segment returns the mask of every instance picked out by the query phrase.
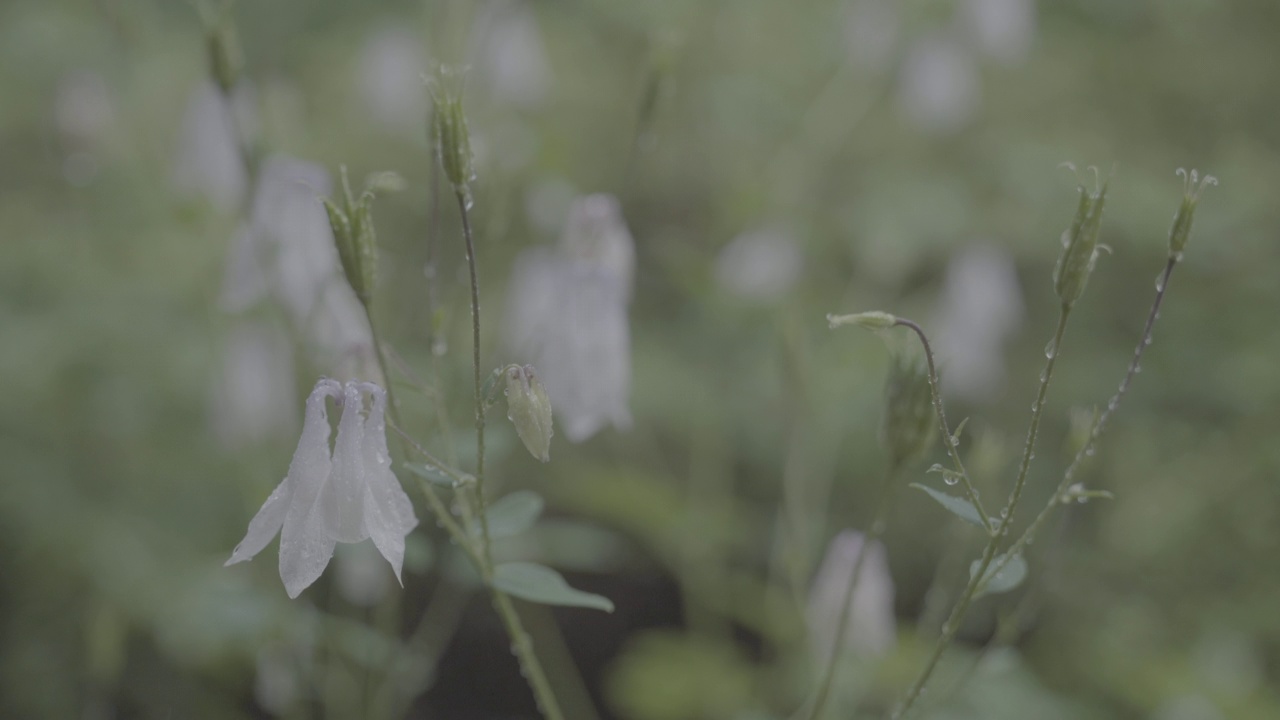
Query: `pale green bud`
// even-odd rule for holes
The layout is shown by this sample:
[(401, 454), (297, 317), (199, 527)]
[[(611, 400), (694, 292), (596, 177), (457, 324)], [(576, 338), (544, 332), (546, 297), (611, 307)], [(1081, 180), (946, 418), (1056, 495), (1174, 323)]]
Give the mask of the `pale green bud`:
[(1055, 290), (1064, 306), (1070, 307), (1079, 299), (1096, 264), (1099, 249), (1098, 238), (1102, 214), (1108, 187), (1105, 183), (1095, 193), (1089, 193), (1082, 184), (1078, 189), (1079, 200), (1075, 216), (1069, 229), (1062, 235), (1063, 249), (1054, 271)]
[[(357, 296), (366, 306), (371, 302), (376, 282), (377, 246), (373, 220), (371, 210), (376, 190), (383, 187), (392, 188), (398, 175), (394, 173), (379, 173), (371, 177), (358, 199), (352, 195), (345, 166), (340, 167), (343, 194), (341, 207), (327, 199), (323, 201), (327, 213), (344, 274)], [(391, 178), (388, 182), (377, 182), (379, 177)]]
[(544, 387), (536, 375), (532, 365), (521, 366), (511, 365), (505, 370), (506, 382), (505, 393), (508, 405), (508, 418), (514, 425), (518, 435), (531, 454), (541, 462), (549, 461), (549, 448), (553, 432), (551, 404)]
[(1174, 219), (1169, 238), (1169, 255), (1175, 260), (1180, 260), (1191, 232), (1194, 214), (1202, 191), (1206, 185), (1218, 185), (1215, 177), (1205, 174), (1202, 179), (1195, 169), (1188, 171), (1180, 168), (1177, 172), (1184, 180), (1184, 196)]
[(862, 313), (843, 315), (827, 314), (827, 320), (831, 329), (846, 325), (854, 325), (868, 329), (875, 330), (887, 329), (894, 326), (897, 322), (897, 318), (890, 314), (878, 311), (871, 311)]
[(924, 454), (933, 438), (936, 421), (932, 401), (932, 389), (925, 360), (917, 353), (903, 350), (893, 353), (886, 385), (885, 413), (882, 434), (882, 439), (889, 453), (892, 465), (899, 466), (912, 461)]
[(465, 191), (470, 182), (475, 178), (468, 128), (462, 105), (461, 94), (463, 82), (463, 73), (457, 69), (441, 67), (427, 84), (434, 104), (429, 128), (444, 174), (456, 191)]

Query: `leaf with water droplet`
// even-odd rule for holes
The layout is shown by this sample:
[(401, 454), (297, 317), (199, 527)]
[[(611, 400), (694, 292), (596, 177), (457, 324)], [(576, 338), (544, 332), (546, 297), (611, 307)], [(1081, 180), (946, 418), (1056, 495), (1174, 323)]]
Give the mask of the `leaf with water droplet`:
[[(976, 599), (988, 594), (996, 594), (1006, 592), (1015, 588), (1025, 580), (1028, 568), (1025, 560), (1020, 553), (1012, 556), (1001, 555), (994, 558), (988, 568), (973, 597)], [(970, 567), (970, 579), (971, 581), (981, 565), (981, 560), (975, 560)]]
[(441, 469), (437, 467), (423, 463), (405, 463), (404, 467), (413, 473), (427, 480), (433, 484), (454, 489), (459, 484), (449, 475)]
[(966, 416), (956, 427), (952, 435), (952, 444), (958, 446), (963, 432), (970, 418)]
[(985, 527), (980, 513), (974, 505), (967, 499), (953, 496), (919, 483), (913, 483), (909, 486), (924, 491), (944, 508), (961, 519), (978, 527)]
[(505, 496), (492, 503), (485, 511), (490, 539), (495, 539), (515, 536), (531, 528), (540, 516), (545, 506), (543, 498), (533, 491), (516, 491)]
[(615, 606), (608, 598), (572, 588), (558, 572), (540, 564), (525, 562), (510, 562), (497, 565), (494, 569), (492, 584), (494, 588), (511, 595), (531, 602), (550, 605), (591, 608), (612, 612)]

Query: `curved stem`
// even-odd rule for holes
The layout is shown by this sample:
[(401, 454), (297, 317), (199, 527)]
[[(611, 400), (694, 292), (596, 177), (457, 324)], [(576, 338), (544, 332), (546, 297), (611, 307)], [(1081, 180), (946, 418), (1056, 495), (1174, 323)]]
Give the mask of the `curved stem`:
[(918, 337), (925, 353), (928, 369), (928, 375), (935, 412), (938, 418), (943, 441), (949, 456), (957, 469), (967, 498), (976, 509), (983, 526), (989, 535), (994, 534), (995, 528), (982, 505), (978, 493), (962, 461), (955, 441), (946, 418), (933, 352), (926, 335), (920, 325), (910, 320), (897, 318), (894, 324), (911, 329)]
[(964, 616), (975, 597), (996, 555), (1001, 541), (1007, 534), (1026, 482), (1046, 398), (1070, 313), (1070, 306), (1062, 305), (1057, 326), (1042, 374), (1020, 466), (1015, 483), (998, 528), (992, 535), (984, 549), (976, 571), (972, 572), (966, 588), (943, 626), (941, 636), (924, 668), (899, 705), (891, 712), (890, 719), (897, 720), (904, 716), (919, 698), (932, 675), (942, 655), (954, 639)]
[(825, 664), (817, 690), (804, 717), (808, 720), (815, 720), (820, 714), (826, 702), (833, 680), (835, 668), (843, 649), (843, 644), (852, 612), (851, 608), (862, 568), (871, 548), (881, 537), (886, 527), (895, 489), (894, 481), (900, 468), (892, 465), (886, 472), (883, 491), (872, 524), (861, 545), (843, 596), (840, 614), (834, 637), (832, 651)]

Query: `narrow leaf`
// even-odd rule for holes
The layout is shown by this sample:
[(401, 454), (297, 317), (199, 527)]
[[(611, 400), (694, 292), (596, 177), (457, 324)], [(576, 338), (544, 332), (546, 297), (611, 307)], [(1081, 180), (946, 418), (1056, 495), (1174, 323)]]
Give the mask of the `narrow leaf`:
[[(1006, 556), (1002, 555), (994, 558), (976, 592), (974, 596), (975, 599), (984, 595), (1002, 593), (1013, 589), (1022, 583), (1027, 574), (1028, 566), (1022, 555), (1018, 554), (1008, 559), (1003, 568), (997, 569)], [(981, 560), (975, 560), (970, 566), (970, 581), (981, 564)]]
[(417, 475), (424, 478), (433, 484), (444, 487), (453, 488), (457, 486), (456, 481), (442, 470), (434, 466), (421, 463), (404, 463), (405, 468)]
[(545, 504), (541, 496), (531, 491), (518, 491), (509, 494), (492, 503), (485, 511), (490, 539), (504, 538), (517, 535), (529, 529), (536, 521), (541, 514)]
[(497, 589), (530, 602), (551, 605), (592, 608), (612, 612), (615, 606), (609, 599), (602, 596), (577, 590), (569, 586), (563, 577), (553, 569), (539, 564), (524, 562), (502, 563), (494, 568), (493, 586)]
[(912, 483), (910, 486), (924, 491), (944, 508), (963, 520), (979, 527), (985, 527), (980, 514), (976, 507), (967, 499), (954, 496), (919, 483)]

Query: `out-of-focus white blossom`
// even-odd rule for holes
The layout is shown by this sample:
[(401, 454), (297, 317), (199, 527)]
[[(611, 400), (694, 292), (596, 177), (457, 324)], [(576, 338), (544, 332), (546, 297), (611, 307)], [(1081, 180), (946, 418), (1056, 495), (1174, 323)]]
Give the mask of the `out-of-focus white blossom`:
[(607, 195), (591, 195), (577, 199), (571, 207), (560, 242), (555, 248), (534, 248), (518, 257), (509, 287), (505, 327), (506, 342), (515, 356), (536, 366), (566, 436), (575, 443), (585, 440), (610, 423), (620, 429), (630, 426), (629, 402), (631, 367), (628, 311), (634, 275), (634, 244), (622, 218), (617, 198)]
[(719, 285), (738, 297), (761, 302), (775, 300), (790, 290), (801, 275), (803, 263), (802, 253), (794, 235), (781, 227), (768, 227), (741, 234), (720, 252), (715, 263), (715, 277)]
[(1013, 63), (1025, 58), (1033, 42), (1036, 29), (1036, 10), (1034, 0), (964, 0), (962, 7), (963, 18), (979, 49), (985, 54), (1002, 62)]
[(335, 553), (336, 575), (336, 585), (339, 592), (347, 602), (360, 607), (372, 607), (378, 604), (391, 589), (391, 576), (376, 547), (370, 543), (357, 543), (336, 548)]
[[(246, 536), (236, 547), (226, 565), (250, 560), (280, 532), (279, 571), (289, 597), (295, 598), (321, 575), (333, 555), (336, 542), (357, 543), (369, 537), (400, 579), (404, 555), (404, 537), (418, 524), (410, 501), (391, 470), (385, 437), (386, 391), (371, 383), (348, 382), (345, 386), (331, 379), (321, 379), (307, 400), (303, 430), (288, 473), (250, 523)], [(326, 397), (339, 401), (343, 410), (334, 447), (330, 452)], [(373, 401), (366, 415), (362, 392), (369, 393)]]
[(959, 130), (972, 119), (981, 104), (981, 82), (977, 65), (965, 48), (945, 34), (937, 33), (917, 38), (908, 51), (901, 70), (898, 91), (898, 103), (906, 119), (919, 130), (935, 134), (945, 134)]
[(301, 682), (295, 660), (291, 657), (286, 649), (278, 645), (269, 645), (260, 650), (257, 654), (255, 666), (254, 698), (266, 711), (278, 716), (283, 716), (292, 708), (298, 699)]
[(499, 0), (488, 5), (483, 17), (477, 24), (479, 32), (475, 63), (479, 77), (496, 102), (525, 107), (538, 105), (545, 98), (553, 79), (545, 47), (536, 17), (528, 3)]
[(104, 79), (100, 73), (91, 69), (80, 69), (66, 74), (60, 78), (57, 84), (54, 102), (54, 122), (58, 130), (68, 142), (81, 145), (94, 145), (101, 141), (114, 119), (114, 110), (110, 92)]
[(992, 246), (980, 245), (963, 250), (951, 260), (934, 322), (936, 344), (944, 378), (943, 391), (973, 402), (988, 400), (999, 391), (1005, 376), (1004, 341), (1020, 325), (1024, 314), (1023, 299), (1013, 261), (1006, 253)]
[(237, 130), (237, 109), (230, 105), (211, 80), (201, 84), (193, 93), (188, 103), (181, 126), (173, 173), (175, 187), (186, 195), (205, 198), (218, 209), (228, 212), (236, 209), (242, 201), (248, 181), (247, 172), (241, 154)]
[(259, 320), (246, 319), (235, 322), (225, 342), (221, 373), (212, 387), (212, 421), (215, 434), (225, 448), (241, 447), (267, 437), (292, 432), (296, 426), (295, 410), (296, 400), (293, 349), (289, 338), (279, 327)]
[(885, 71), (893, 61), (893, 53), (898, 40), (901, 21), (894, 0), (855, 0), (848, 6), (845, 24), (845, 43), (851, 60), (874, 72)]
[(324, 371), (343, 378), (378, 378), (367, 316), (342, 272), (330, 225), (320, 199), (332, 190), (328, 173), (317, 165), (279, 154), (266, 158), (261, 167), (249, 221), (234, 238), (221, 296), (221, 306), (230, 313), (241, 313), (269, 298), (282, 304), (296, 333), (307, 343)]
[[(895, 589), (889, 570), (887, 556), (883, 544), (876, 542), (868, 547), (850, 605), (850, 612), (842, 648), (845, 653), (856, 656), (869, 657), (881, 656), (896, 644), (896, 620), (893, 607)], [(833, 539), (816, 575), (810, 594), (806, 616), (812, 649), (822, 659), (830, 657), (841, 615), (844, 611), (843, 601), (856, 563), (864, 545), (864, 534), (846, 529)]]
[(372, 120), (393, 131), (421, 133), (423, 120), (426, 116), (427, 96), (422, 80), (426, 64), (421, 38), (403, 27), (384, 27), (370, 35), (361, 53), (359, 77), (361, 90)]

